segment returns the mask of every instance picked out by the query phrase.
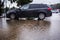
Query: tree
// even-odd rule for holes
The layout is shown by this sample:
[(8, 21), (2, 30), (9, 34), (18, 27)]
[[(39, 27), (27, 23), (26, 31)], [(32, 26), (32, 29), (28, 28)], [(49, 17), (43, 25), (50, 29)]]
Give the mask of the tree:
[(1, 17), (3, 11), (3, 7), (4, 5), (2, 1), (1, 3), (1, 0), (0, 1), (0, 15)]
[(56, 9), (56, 5), (55, 4), (51, 4), (53, 5), (50, 5), (52, 9), (52, 10)]
[(9, 9), (9, 7), (7, 7), (5, 8), (4, 9), (5, 14)]
[(16, 2), (17, 2), (18, 7), (20, 5), (22, 5), (27, 4), (33, 1), (34, 0), (8, 0), (11, 1), (11, 3)]
[(58, 4), (53, 4), (51, 5), (52, 9), (60, 9), (60, 3), (56, 3)]
[(56, 8), (59, 9), (60, 9), (60, 3), (58, 3), (57, 5), (56, 3)]

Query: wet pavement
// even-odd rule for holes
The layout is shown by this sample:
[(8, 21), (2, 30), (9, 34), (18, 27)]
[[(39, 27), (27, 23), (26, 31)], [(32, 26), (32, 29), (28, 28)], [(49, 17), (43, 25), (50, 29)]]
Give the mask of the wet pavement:
[(0, 18), (0, 40), (60, 40), (60, 14), (53, 14), (52, 17), (49, 17), (42, 21), (32, 20), (22, 20), (16, 21), (18, 20), (13, 21), (9, 21), (7, 22), (5, 18)]

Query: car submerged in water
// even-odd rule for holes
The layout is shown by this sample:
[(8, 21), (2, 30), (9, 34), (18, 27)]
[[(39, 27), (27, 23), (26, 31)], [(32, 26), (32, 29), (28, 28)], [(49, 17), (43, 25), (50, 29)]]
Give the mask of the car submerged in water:
[(27, 4), (25, 5), (24, 5), (21, 7), (17, 9), (8, 11), (6, 15), (6, 19), (7, 18), (11, 19), (9, 20), (13, 19), (26, 18), (35, 17), (33, 18), (38, 18), (38, 20), (42, 20), (46, 18), (44, 17), (48, 17), (52, 16), (51, 8), (47, 5), (45, 4)]

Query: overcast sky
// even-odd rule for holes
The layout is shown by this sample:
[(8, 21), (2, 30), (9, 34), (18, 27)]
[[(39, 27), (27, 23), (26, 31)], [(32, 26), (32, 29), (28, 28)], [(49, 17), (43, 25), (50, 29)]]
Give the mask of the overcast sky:
[(60, 0), (33, 0), (33, 3), (42, 3), (49, 4), (53, 4), (60, 3)]
[[(53, 4), (60, 3), (60, 0), (33, 0), (32, 4), (33, 3), (40, 3), (49, 4)], [(8, 0), (7, 3), (8, 8), (10, 4), (10, 7), (14, 7), (12, 6), (18, 7), (16, 5), (18, 4), (15, 3), (11, 4)], [(6, 6), (6, 3), (5, 4)]]

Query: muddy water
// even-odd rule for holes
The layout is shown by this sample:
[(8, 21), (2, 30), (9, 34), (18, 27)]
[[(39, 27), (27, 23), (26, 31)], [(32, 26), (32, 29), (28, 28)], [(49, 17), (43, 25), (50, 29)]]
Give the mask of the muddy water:
[(60, 40), (60, 21), (59, 17), (60, 19), (60, 14), (53, 14), (52, 17), (47, 18), (43, 21), (31, 20), (22, 20), (16, 21), (18, 20), (13, 21), (9, 21), (7, 22), (5, 18), (0, 18), (0, 40)]

